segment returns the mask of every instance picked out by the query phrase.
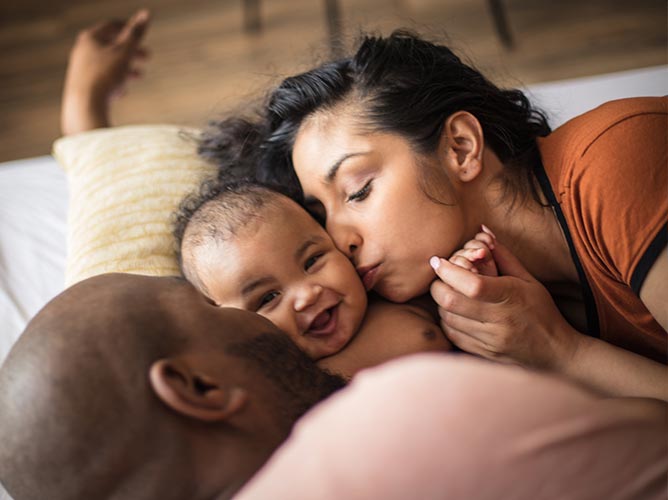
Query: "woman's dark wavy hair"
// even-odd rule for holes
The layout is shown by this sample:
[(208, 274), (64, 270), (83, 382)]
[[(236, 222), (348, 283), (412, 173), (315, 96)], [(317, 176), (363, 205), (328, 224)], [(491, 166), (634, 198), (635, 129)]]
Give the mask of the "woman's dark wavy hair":
[(518, 89), (505, 90), (498, 88), (476, 70), (465, 64), (447, 47), (431, 43), (408, 31), (397, 30), (388, 37), (365, 36), (354, 56), (327, 63), (299, 75), (285, 79), (269, 96), (262, 128), (266, 136), (259, 155), (254, 158), (257, 180), (284, 185), (294, 198), (302, 194), (292, 163), (292, 150), (299, 127), (308, 116), (318, 111), (331, 109), (342, 102), (359, 102), (362, 106), (363, 124), (376, 131), (395, 133), (406, 138), (418, 153), (429, 154), (436, 150), (446, 118), (456, 111), (467, 111), (474, 115), (481, 124), (486, 142), (506, 167), (511, 179), (516, 179), (521, 192), (536, 195), (532, 177), (532, 166), (540, 159), (535, 138), (547, 135), (551, 131), (545, 115), (532, 107), (526, 96)]

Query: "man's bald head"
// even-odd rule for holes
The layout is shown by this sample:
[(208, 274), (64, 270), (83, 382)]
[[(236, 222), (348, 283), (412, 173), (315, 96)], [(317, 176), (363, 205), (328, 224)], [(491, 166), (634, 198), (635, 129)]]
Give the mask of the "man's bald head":
[[(300, 377), (286, 381), (283, 375), (271, 381), (265, 372), (272, 358), (287, 356), (300, 374), (313, 368), (268, 321), (245, 311), (216, 308), (182, 279), (124, 275), (105, 275), (78, 284), (51, 301), (29, 324), (0, 371), (0, 479), (15, 498), (188, 498), (205, 497), (239, 488), (283, 440), (297, 416), (340, 383), (319, 371), (311, 383)], [(295, 396), (292, 386), (305, 382), (306, 401)], [(207, 470), (207, 465), (219, 471), (215, 477)], [(248, 434), (245, 444), (239, 438)]]

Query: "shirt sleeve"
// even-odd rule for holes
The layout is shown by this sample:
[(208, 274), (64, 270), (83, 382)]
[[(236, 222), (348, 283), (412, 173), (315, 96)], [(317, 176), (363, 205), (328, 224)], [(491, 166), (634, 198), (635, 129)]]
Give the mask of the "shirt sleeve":
[(562, 381), (518, 368), (478, 360), (466, 355), (440, 354), (421, 354), (393, 361), (361, 373), (350, 386), (315, 408), (299, 422), (292, 435), (236, 499), (346, 500), (425, 498), (457, 498), (496, 499), (500, 496), (531, 500), (562, 498), (662, 498), (668, 462), (666, 404), (654, 400), (603, 400)]
[(631, 287), (638, 294), (646, 276), (661, 251), (666, 245), (666, 226), (668, 219), (668, 154), (667, 146), (668, 122), (667, 101), (664, 97), (654, 112), (645, 112), (625, 117), (606, 128), (584, 149), (573, 170), (570, 189), (579, 231), (583, 234), (587, 250), (600, 268), (614, 279)]

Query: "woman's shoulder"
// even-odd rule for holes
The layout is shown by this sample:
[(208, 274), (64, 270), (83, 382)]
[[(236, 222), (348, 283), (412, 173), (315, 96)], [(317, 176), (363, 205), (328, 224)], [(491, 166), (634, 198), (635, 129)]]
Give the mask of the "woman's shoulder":
[(558, 128), (545, 138), (539, 140), (539, 146), (543, 157), (549, 160), (553, 157), (558, 158), (579, 157), (585, 154), (591, 145), (606, 139), (607, 133), (617, 128), (630, 127), (635, 128), (637, 120), (665, 119), (668, 114), (668, 97), (641, 97), (621, 99), (607, 102), (589, 111), (570, 120)]
[(640, 97), (611, 101), (571, 120), (538, 142), (543, 166), (557, 194), (563, 192), (578, 179), (600, 180), (605, 177), (605, 183), (612, 186), (615, 181), (608, 176), (615, 175), (623, 187), (629, 178), (637, 176), (640, 168), (654, 169), (665, 167), (666, 145), (666, 132), (668, 124), (668, 97)]

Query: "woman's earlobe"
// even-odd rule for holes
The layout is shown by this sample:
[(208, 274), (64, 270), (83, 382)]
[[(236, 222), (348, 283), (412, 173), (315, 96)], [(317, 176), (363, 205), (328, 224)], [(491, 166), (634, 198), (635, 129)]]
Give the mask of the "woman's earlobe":
[(211, 422), (227, 420), (244, 407), (248, 399), (248, 394), (244, 389), (236, 386), (228, 387), (220, 381), (204, 374), (195, 372), (185, 360), (169, 358), (159, 360), (153, 363), (149, 372), (149, 379), (151, 387), (158, 398), (167, 406), (177, 413), (196, 419)]

